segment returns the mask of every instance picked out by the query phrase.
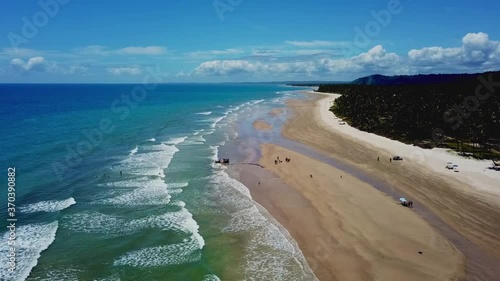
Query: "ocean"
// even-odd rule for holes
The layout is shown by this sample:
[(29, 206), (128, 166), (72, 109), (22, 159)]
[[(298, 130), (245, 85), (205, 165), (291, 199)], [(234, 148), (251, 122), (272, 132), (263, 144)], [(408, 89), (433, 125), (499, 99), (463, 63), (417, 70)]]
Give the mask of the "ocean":
[[(255, 163), (259, 157), (258, 143), (273, 141), (271, 136), (253, 131), (252, 122), (258, 118), (279, 124), (283, 119), (273, 119), (267, 112), (276, 107), (283, 107), (285, 99), (301, 97), (296, 90), (283, 85), (261, 84), (162, 84), (146, 89), (141, 85), (121, 84), (2, 84), (0, 88), (0, 119), (2, 126), (0, 149), (2, 167), (0, 199), (1, 213), (0, 280), (192, 280), (201, 281), (224, 280), (315, 280), (295, 242), (280, 225), (252, 200), (248, 189), (230, 175), (226, 167), (214, 164), (214, 160), (224, 157), (231, 158), (232, 164)], [(8, 266), (11, 252), (9, 244), (8, 215), (8, 197), (14, 197), (15, 227), (15, 271), (10, 273)], [(15, 168), (15, 191), (8, 194), (8, 167)]]

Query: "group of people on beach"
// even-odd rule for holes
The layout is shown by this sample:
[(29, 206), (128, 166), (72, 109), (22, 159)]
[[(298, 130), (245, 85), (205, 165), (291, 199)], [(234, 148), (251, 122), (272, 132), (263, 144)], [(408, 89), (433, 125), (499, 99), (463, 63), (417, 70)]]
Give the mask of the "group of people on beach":
[[(275, 162), (275, 166), (276, 165), (283, 162), (282, 159), (281, 161), (278, 155), (277, 158), (274, 162)], [(285, 158), (285, 162), (289, 162), (292, 160), (289, 158)]]

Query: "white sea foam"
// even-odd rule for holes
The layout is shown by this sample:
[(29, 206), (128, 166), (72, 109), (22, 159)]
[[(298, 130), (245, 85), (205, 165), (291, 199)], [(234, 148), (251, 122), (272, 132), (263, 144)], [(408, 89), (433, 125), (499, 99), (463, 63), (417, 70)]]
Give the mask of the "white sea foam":
[(250, 199), (252, 198), (250, 192), (247, 187), (240, 182), (235, 179), (230, 177), (224, 170), (216, 171), (216, 175), (212, 178), (212, 182), (216, 184), (222, 184), (231, 187)]
[(182, 208), (186, 206), (186, 203), (183, 201), (175, 201), (177, 202), (173, 202), (172, 204), (178, 206)]
[(168, 193), (172, 195), (179, 194), (183, 192), (183, 187), (189, 186), (187, 182), (182, 182), (180, 183), (168, 183), (167, 186)]
[(149, 227), (155, 227), (163, 229), (174, 229), (190, 236), (186, 238), (180, 243), (147, 248), (129, 252), (115, 260), (114, 265), (118, 266), (123, 265), (138, 267), (154, 267), (170, 265), (175, 265), (193, 262), (200, 260), (201, 256), (200, 250), (204, 247), (205, 243), (204, 239), (199, 233), (199, 227), (197, 223), (193, 218), (191, 213), (186, 209), (185, 205), (177, 212), (168, 213), (158, 216), (152, 216), (142, 219), (134, 220), (126, 224), (127, 228), (133, 229)]
[(195, 262), (201, 260), (201, 253), (195, 238), (192, 237), (188, 239), (185, 239), (182, 243), (146, 248), (126, 253), (114, 261), (114, 265), (117, 266), (150, 267), (156, 267), (172, 265), (177, 265)]
[(253, 103), (250, 104), (255, 105), (263, 102), (266, 100), (261, 100), (263, 99), (259, 100), (255, 100), (251, 102)]
[(95, 211), (84, 211), (65, 217), (62, 222), (63, 226), (75, 232), (79, 232), (95, 234), (104, 234), (111, 237), (124, 235), (129, 234), (133, 232), (133, 230), (125, 227), (125, 220), (116, 216), (108, 215)]
[(205, 243), (203, 238), (199, 233), (199, 227), (197, 223), (193, 218), (192, 214), (185, 207), (185, 203), (179, 200), (175, 205), (179, 206), (180, 210), (159, 215), (153, 215), (143, 218), (129, 220), (125, 217), (104, 214), (96, 211), (84, 211), (64, 218), (64, 226), (73, 231), (94, 234), (101, 234), (108, 237), (113, 237), (126, 235), (137, 232), (142, 229), (153, 228), (158, 228), (164, 230), (172, 230), (185, 235), (191, 235), (196, 242), (199, 248), (202, 249)]
[(210, 150), (211, 149), (213, 154), (212, 156), (212, 160), (216, 161), (217, 159), (218, 161), (218, 150), (219, 146), (218, 145), (216, 146), (210, 146)]
[(182, 137), (180, 137), (172, 138), (166, 141), (165, 144), (174, 145), (180, 144), (184, 142), (188, 137), (186, 136)]
[(214, 133), (215, 131), (216, 130), (213, 129), (206, 131), (207, 132), (203, 135), (210, 135)]
[[(130, 156), (121, 162), (120, 170), (126, 170), (133, 174), (138, 175), (157, 176), (164, 177), (164, 171), (168, 166), (175, 153), (180, 150), (174, 145), (170, 145), (163, 143), (162, 144), (145, 146), (141, 147), (143, 151)], [(171, 139), (171, 143), (180, 143), (181, 139)]]
[(3, 241), (0, 245), (0, 263), (2, 266), (0, 269), (0, 280), (24, 280), (29, 276), (31, 271), (37, 264), (42, 252), (48, 248), (55, 239), (58, 226), (57, 220), (56, 222), (44, 224), (33, 224), (18, 226), (16, 230), (16, 234), (17, 236), (15, 242), (17, 247), (16, 250), (16, 270), (12, 275), (8, 269), (9, 258), (6, 253), (9, 253), (9, 247), (8, 243), (9, 232), (5, 232), (3, 235)]
[(33, 278), (29, 278), (35, 281), (52, 281), (56, 280), (71, 281), (77, 281), (79, 280), (78, 275), (83, 272), (82, 270), (70, 268), (59, 268), (51, 266), (47, 268), (44, 268), (43, 273)]
[(135, 148), (131, 150), (129, 156), (132, 156), (137, 153), (139, 148), (138, 147), (137, 145)]
[(179, 182), (177, 183), (167, 183), (166, 185), (167, 189), (175, 188), (179, 188), (186, 187), (190, 184), (187, 182)]
[(194, 137), (191, 137), (184, 141), (184, 144), (203, 144), (207, 141), (206, 140), (203, 136), (204, 135), (194, 135)]
[(138, 187), (134, 189), (126, 192), (114, 197), (97, 200), (93, 203), (98, 204), (106, 204), (130, 206), (153, 205), (165, 205), (169, 203), (171, 196), (167, 191), (168, 186), (162, 178), (151, 179), (149, 178), (139, 178), (134, 180), (121, 181), (107, 184), (108, 186), (128, 188)]
[(193, 136), (194, 135), (195, 136), (201, 134), (199, 133), (206, 131), (203, 129), (199, 129), (201, 130), (194, 130)]
[(243, 209), (239, 211), (233, 213), (228, 225), (222, 229), (225, 232), (234, 233), (238, 232), (243, 231), (253, 230), (259, 228), (264, 227), (268, 222), (260, 213), (256, 206), (251, 206), (251, 207)]
[(213, 274), (208, 274), (210, 275), (205, 275), (202, 280), (203, 281), (221, 281), (219, 277), (218, 276)]
[(77, 203), (76, 202), (72, 197), (65, 200), (55, 201), (56, 200), (47, 201), (43, 201), (28, 205), (19, 207), (19, 210), (24, 213), (47, 212), (54, 212), (63, 210)]
[(111, 276), (107, 277), (94, 280), (95, 281), (119, 281), (121, 280), (119, 276), (115, 275), (113, 276)]
[(195, 113), (198, 115), (209, 115), (213, 113), (210, 111), (206, 111), (208, 112), (203, 112)]
[(219, 117), (209, 120), (213, 122), (212, 123), (210, 126), (211, 128), (215, 128), (215, 127), (219, 122), (225, 118), (225, 116), (221, 116), (223, 117)]

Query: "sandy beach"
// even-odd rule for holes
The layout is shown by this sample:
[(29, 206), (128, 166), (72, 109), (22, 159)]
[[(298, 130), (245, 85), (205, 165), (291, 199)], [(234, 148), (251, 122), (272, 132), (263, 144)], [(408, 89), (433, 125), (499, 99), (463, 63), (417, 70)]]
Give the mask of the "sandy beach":
[[(414, 201), (418, 207), (426, 208), (418, 214), (423, 216), (464, 254), (466, 258), (466, 266), (467, 280), (494, 280), (495, 276), (499, 276), (500, 254), (500, 240), (498, 236), (500, 232), (500, 212), (497, 201), (491, 193), (478, 192), (479, 187), (467, 186), (461, 179), (444, 175), (415, 161), (389, 162), (389, 158), (398, 152), (378, 148), (363, 138), (357, 138), (331, 128), (333, 124), (343, 127), (347, 125), (338, 125), (338, 121), (328, 110), (331, 103), (327, 103), (329, 96), (310, 94), (310, 99), (306, 101), (289, 101), (288, 105), (293, 112), (293, 116), (287, 123), (282, 133), (286, 137), (312, 147), (320, 152), (357, 169), (361, 170), (372, 178), (381, 182)], [(382, 161), (376, 161), (378, 156)]]
[[(294, 237), (312, 269), (320, 280), (459, 280), (463, 273), (463, 257), (452, 245), (410, 209), (402, 207), (397, 201), (350, 175), (329, 165), (284, 148), (270, 144), (263, 144), (262, 149), (263, 157), (259, 163), (278, 175), (291, 189), (278, 188), (272, 179), (262, 179), (259, 185), (251, 189), (253, 198), (266, 208), (290, 233)], [(283, 162), (277, 164), (273, 164), (278, 155)], [(292, 159), (289, 163), (284, 161), (286, 156)]]
[[(400, 162), (389, 162), (389, 158), (396, 153), (408, 156), (401, 152), (384, 149), (365, 140), (348, 134), (332, 126), (342, 126), (328, 110), (333, 97), (313, 94), (309, 100), (288, 101), (288, 105), (293, 114), (284, 127), (282, 134), (289, 139), (305, 144), (328, 156), (360, 170), (414, 201), (417, 206), (414, 210), (402, 208), (395, 199), (345, 173), (340, 181), (341, 170), (276, 146), (266, 145), (262, 148), (263, 155), (261, 163), (289, 186), (294, 195), (283, 195), (284, 190), (276, 194), (263, 183), (256, 188), (251, 188), (252, 196), (288, 229), (306, 256), (311, 256), (322, 245), (314, 237), (331, 237), (342, 246), (337, 256), (322, 262), (308, 260), (320, 280), (401, 280), (389, 278), (407, 271), (418, 277), (414, 280), (456, 280), (463, 272), (462, 253), (465, 258), (466, 280), (494, 280), (499, 273), (498, 265), (500, 253), (500, 211), (491, 186), (486, 189), (464, 184), (460, 177), (447, 176), (424, 164), (407, 158)], [(415, 259), (412, 255), (419, 247), (423, 250), (426, 261)], [(291, 157), (291, 163), (273, 164), (278, 153), (282, 158)], [(290, 208), (296, 199), (308, 208)], [(404, 224), (405, 228), (395, 227)], [(426, 250), (433, 254), (425, 255)], [(315, 178), (308, 177), (311, 172)], [(486, 182), (496, 180), (488, 178)]]

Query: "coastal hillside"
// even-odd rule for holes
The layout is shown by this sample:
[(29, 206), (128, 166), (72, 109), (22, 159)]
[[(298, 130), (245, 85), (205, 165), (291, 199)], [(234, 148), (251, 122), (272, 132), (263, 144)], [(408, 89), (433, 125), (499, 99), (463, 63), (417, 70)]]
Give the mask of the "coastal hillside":
[(408, 75), (389, 76), (381, 75), (377, 74), (359, 78), (351, 82), (351, 84), (360, 85), (414, 85), (429, 84), (448, 83), (452, 83), (465, 80), (474, 79), (482, 73), (477, 73), (475, 74), (430, 74)]
[[(317, 91), (342, 94), (331, 109), (334, 113), (356, 128), (405, 142), (425, 147), (443, 146), (452, 148), (465, 153), (470, 153), (479, 158), (497, 158), (500, 152), (500, 92), (499, 88), (500, 72), (490, 72), (476, 75), (445, 75), (443, 79), (456, 79), (452, 82), (424, 84), (367, 85), (363, 84), (321, 85)], [(423, 81), (418, 74), (415, 79), (408, 77), (401, 79), (402, 76), (389, 77), (384, 81)], [(374, 78), (380, 82), (386, 78)], [(424, 76), (433, 79), (439, 76)]]

